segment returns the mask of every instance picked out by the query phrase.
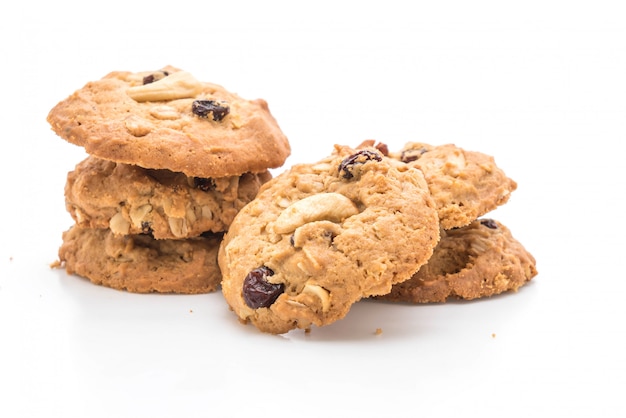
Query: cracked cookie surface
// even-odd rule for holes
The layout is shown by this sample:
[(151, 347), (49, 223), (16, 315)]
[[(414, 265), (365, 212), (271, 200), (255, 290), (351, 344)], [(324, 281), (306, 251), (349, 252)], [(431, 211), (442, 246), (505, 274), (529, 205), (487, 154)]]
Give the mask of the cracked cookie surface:
[(429, 259), (439, 238), (439, 224), (435, 207), (421, 171), (405, 166), (399, 167), (374, 148), (354, 149), (336, 146), (333, 154), (317, 163), (296, 165), (263, 185), (256, 198), (238, 213), (221, 244), (218, 259), (223, 276), (222, 291), (228, 304), (242, 322), (251, 322), (263, 332), (279, 334), (297, 328), (308, 329), (312, 326), (324, 326), (344, 317), (354, 302), (369, 296), (388, 293), (392, 285), (406, 280)]
[(260, 172), (281, 166), (290, 153), (290, 145), (263, 99), (246, 100), (216, 84), (198, 81), (189, 73), (173, 67), (166, 67), (159, 71), (141, 72), (112, 72), (99, 80), (90, 82), (50, 109), (47, 119), (55, 133), (69, 142), (84, 147), (87, 153), (102, 159), (154, 169), (166, 169), (195, 177), (225, 177), (250, 172)]
[(421, 303), (444, 302), (451, 298), (471, 300), (491, 296), (509, 291), (515, 291), (528, 282), (537, 274), (535, 258), (512, 235), (509, 229), (497, 221), (490, 219), (479, 219), (464, 227), (441, 232), (441, 238), (430, 260), (409, 280), (393, 286), (389, 294), (374, 297), (376, 299), (397, 302)]
[(153, 292), (191, 294), (206, 293), (216, 291), (219, 287), (221, 276), (217, 262), (217, 256), (220, 238), (216, 236), (192, 238), (184, 240), (156, 240), (148, 235), (116, 235), (107, 229), (82, 228), (78, 226), (73, 226), (63, 233), (63, 242), (59, 250), (59, 261), (69, 274), (76, 274), (85, 278), (96, 284), (137, 293), (148, 293)]
[(465, 226), (508, 201), (512, 192), (517, 188), (516, 182), (509, 178), (502, 169), (497, 166), (493, 157), (479, 152), (465, 150), (452, 144), (448, 144), (435, 146), (423, 143), (408, 142), (400, 152), (390, 153), (391, 157), (423, 172), (432, 196), (436, 203), (441, 226), (445, 229)]
[(190, 177), (167, 170), (152, 170), (133, 165), (117, 163), (89, 156), (68, 173), (65, 189), (66, 207), (77, 224), (84, 227), (109, 228), (114, 232), (121, 235), (147, 233), (158, 239), (177, 239), (194, 237), (206, 232), (222, 232), (226, 230), (239, 210), (253, 199), (261, 185), (272, 177), (268, 171), (257, 174), (248, 173), (243, 175), (215, 179)]

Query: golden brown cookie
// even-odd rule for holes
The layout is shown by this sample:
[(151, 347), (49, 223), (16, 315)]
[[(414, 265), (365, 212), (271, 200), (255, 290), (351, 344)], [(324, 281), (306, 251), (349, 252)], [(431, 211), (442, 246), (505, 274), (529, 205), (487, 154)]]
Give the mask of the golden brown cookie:
[(435, 207), (421, 172), (405, 165), (400, 168), (374, 148), (365, 148), (358, 151), (345, 147), (337, 147), (332, 155), (316, 163), (296, 165), (262, 186), (256, 198), (238, 213), (223, 240), (218, 259), (223, 276), (222, 291), (230, 307), (243, 322), (251, 322), (263, 332), (284, 333), (296, 328), (308, 329), (312, 326), (325, 326), (344, 317), (353, 303), (367, 296), (389, 293), (392, 285), (406, 280), (429, 259), (439, 238), (439, 225)]
[(268, 171), (257, 174), (247, 174), (222, 178), (197, 178), (166, 170), (145, 169), (138, 166), (112, 162), (90, 156), (81, 162), (68, 174), (65, 189), (66, 207), (79, 226), (97, 228), (109, 228), (119, 235), (147, 233), (158, 239), (178, 239), (198, 236), (207, 231), (222, 232), (226, 230), (239, 210), (254, 198), (260, 186), (272, 177)]
[(444, 302), (450, 298), (456, 298), (469, 300), (486, 297), (509, 291), (515, 291), (537, 275), (535, 259), (512, 235), (508, 228), (493, 219), (479, 219), (467, 226), (441, 232), (441, 238), (431, 258), (410, 280), (394, 285), (390, 293), (374, 298), (381, 300), (416, 303)]
[(263, 100), (246, 100), (216, 84), (198, 81), (191, 74), (173, 67), (166, 67), (162, 70), (136, 73), (128, 72), (113, 72), (99, 80), (90, 82), (54, 107), (49, 113), (47, 120), (58, 135), (68, 141), (84, 147), (87, 153), (103, 159), (155, 169), (165, 169), (186, 174), (191, 177), (215, 178), (233, 176), (248, 172), (256, 173), (281, 166), (290, 153), (289, 143)]
[(121, 236), (113, 234), (109, 229), (96, 229), (74, 226), (63, 233), (63, 242), (59, 250), (59, 261), (69, 274), (76, 274), (86, 278), (96, 284), (130, 292), (143, 293), (153, 292), (191, 294), (206, 293), (218, 290), (221, 277), (217, 261), (217, 256), (220, 240), (219, 236), (200, 237), (183, 240), (156, 240), (146, 234)]
[(493, 157), (480, 152), (470, 151), (465, 150), (452, 144), (434, 146), (423, 143), (411, 142), (406, 144), (400, 152), (390, 154), (390, 156), (423, 172), (429, 187), (432, 196), (436, 203), (441, 226), (446, 229), (464, 226), (507, 202), (511, 194), (517, 187), (516, 182), (506, 176), (503, 170), (496, 165)]

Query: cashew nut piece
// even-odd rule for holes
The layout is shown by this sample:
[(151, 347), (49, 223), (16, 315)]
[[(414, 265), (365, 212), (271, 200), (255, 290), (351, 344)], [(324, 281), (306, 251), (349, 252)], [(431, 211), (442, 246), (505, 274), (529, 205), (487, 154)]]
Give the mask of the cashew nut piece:
[(128, 235), (130, 228), (130, 222), (127, 221), (122, 214), (118, 212), (110, 219), (109, 223), (109, 227), (113, 233), (121, 235)]
[(336, 222), (341, 222), (351, 216), (358, 214), (359, 210), (353, 202), (342, 194), (336, 193), (323, 193), (321, 194), (316, 194), (295, 202), (282, 211), (272, 226), (274, 233), (281, 234), (290, 233), (300, 226), (310, 222), (325, 220)]
[(127, 94), (133, 99), (138, 102), (153, 101), (162, 101), (196, 97), (202, 90), (202, 84), (189, 73), (185, 71), (172, 73), (172, 74), (152, 83), (131, 87), (127, 90)]

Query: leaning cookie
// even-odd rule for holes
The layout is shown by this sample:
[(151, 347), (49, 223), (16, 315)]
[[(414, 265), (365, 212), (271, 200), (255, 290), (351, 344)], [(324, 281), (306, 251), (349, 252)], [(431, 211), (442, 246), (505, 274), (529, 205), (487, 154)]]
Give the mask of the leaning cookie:
[(148, 235), (133, 235), (119, 236), (106, 229), (96, 229), (74, 226), (63, 233), (63, 242), (59, 250), (59, 261), (69, 274), (76, 274), (86, 278), (96, 284), (130, 292), (143, 293), (155, 292), (164, 293), (196, 294), (217, 291), (221, 278), (217, 260), (217, 254), (220, 241), (220, 237), (202, 237), (183, 240), (156, 240)]
[(177, 239), (194, 237), (206, 232), (222, 232), (226, 230), (239, 210), (254, 198), (260, 186), (272, 177), (268, 171), (257, 174), (247, 174), (222, 178), (205, 178), (191, 177), (167, 170), (144, 169), (139, 166), (117, 163), (89, 156), (68, 173), (65, 189), (66, 207), (77, 224), (84, 227), (109, 228), (114, 232), (121, 235), (147, 233), (158, 239)]
[(446, 229), (464, 226), (507, 202), (511, 194), (517, 187), (516, 182), (509, 178), (502, 169), (497, 166), (493, 157), (479, 152), (465, 150), (452, 144), (434, 146), (423, 143), (410, 142), (406, 144), (400, 152), (389, 154), (394, 158), (413, 167), (420, 169), (424, 174), (432, 196), (436, 203), (441, 226)]
[(444, 302), (450, 298), (464, 299), (468, 300), (487, 297), (509, 291), (515, 291), (537, 275), (535, 259), (512, 235), (504, 225), (491, 219), (479, 219), (465, 227), (444, 231), (431, 259), (409, 280), (394, 286), (389, 294), (375, 297), (375, 299), (399, 302), (419, 303)]
[(228, 304), (242, 322), (250, 322), (263, 332), (278, 334), (298, 328), (327, 325), (344, 317), (353, 303), (368, 296), (389, 293), (392, 285), (406, 280), (429, 259), (439, 238), (439, 225), (435, 207), (421, 172), (406, 166), (398, 169), (375, 148), (356, 150), (337, 146), (334, 154), (316, 163), (296, 165), (263, 185), (257, 197), (237, 214), (221, 245), (218, 260), (223, 275), (222, 291)]
[(89, 83), (55, 106), (49, 113), (47, 119), (55, 132), (67, 141), (84, 147), (87, 153), (103, 159), (155, 169), (165, 169), (186, 174), (191, 177), (215, 178), (239, 175), (248, 172), (260, 172), (281, 166), (290, 153), (290, 145), (263, 99), (246, 100), (216, 84), (199, 81), (189, 73), (173, 67), (166, 67), (161, 70), (146, 72), (113, 72), (101, 79)]

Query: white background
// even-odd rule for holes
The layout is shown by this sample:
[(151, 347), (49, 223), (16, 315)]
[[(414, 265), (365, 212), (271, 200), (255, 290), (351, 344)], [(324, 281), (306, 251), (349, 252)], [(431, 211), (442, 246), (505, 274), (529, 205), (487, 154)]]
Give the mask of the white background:
[[(178, 417), (323, 416), (524, 417), (532, 416), (625, 417), (626, 368), (624, 330), (626, 286), (623, 200), (626, 183), (623, 146), (626, 135), (626, 12), (619, 1), (315, 2), (220, 2), (23, 2), (4, 9), (0, 18), (0, 121), (2, 126), (0, 232), (0, 417)], [(364, 302), (356, 304), (345, 319), (327, 327), (273, 336), (239, 324), (218, 293), (194, 296), (134, 295), (92, 285), (87, 281), (48, 267), (56, 258), (62, 232), (73, 223), (64, 206), (63, 189), (66, 174), (85, 156), (83, 150), (55, 136), (45, 121), (48, 109), (83, 85), (114, 70), (153, 70), (169, 64), (188, 70), (199, 79), (218, 83), (246, 98), (265, 98), (294, 148), (285, 166), (324, 157), (335, 143), (355, 145), (370, 137), (397, 149), (406, 142), (449, 143), (495, 156), (496, 163), (520, 185), (507, 204), (489, 215), (504, 223), (536, 258), (539, 275), (517, 293), (474, 302), (419, 306)]]

